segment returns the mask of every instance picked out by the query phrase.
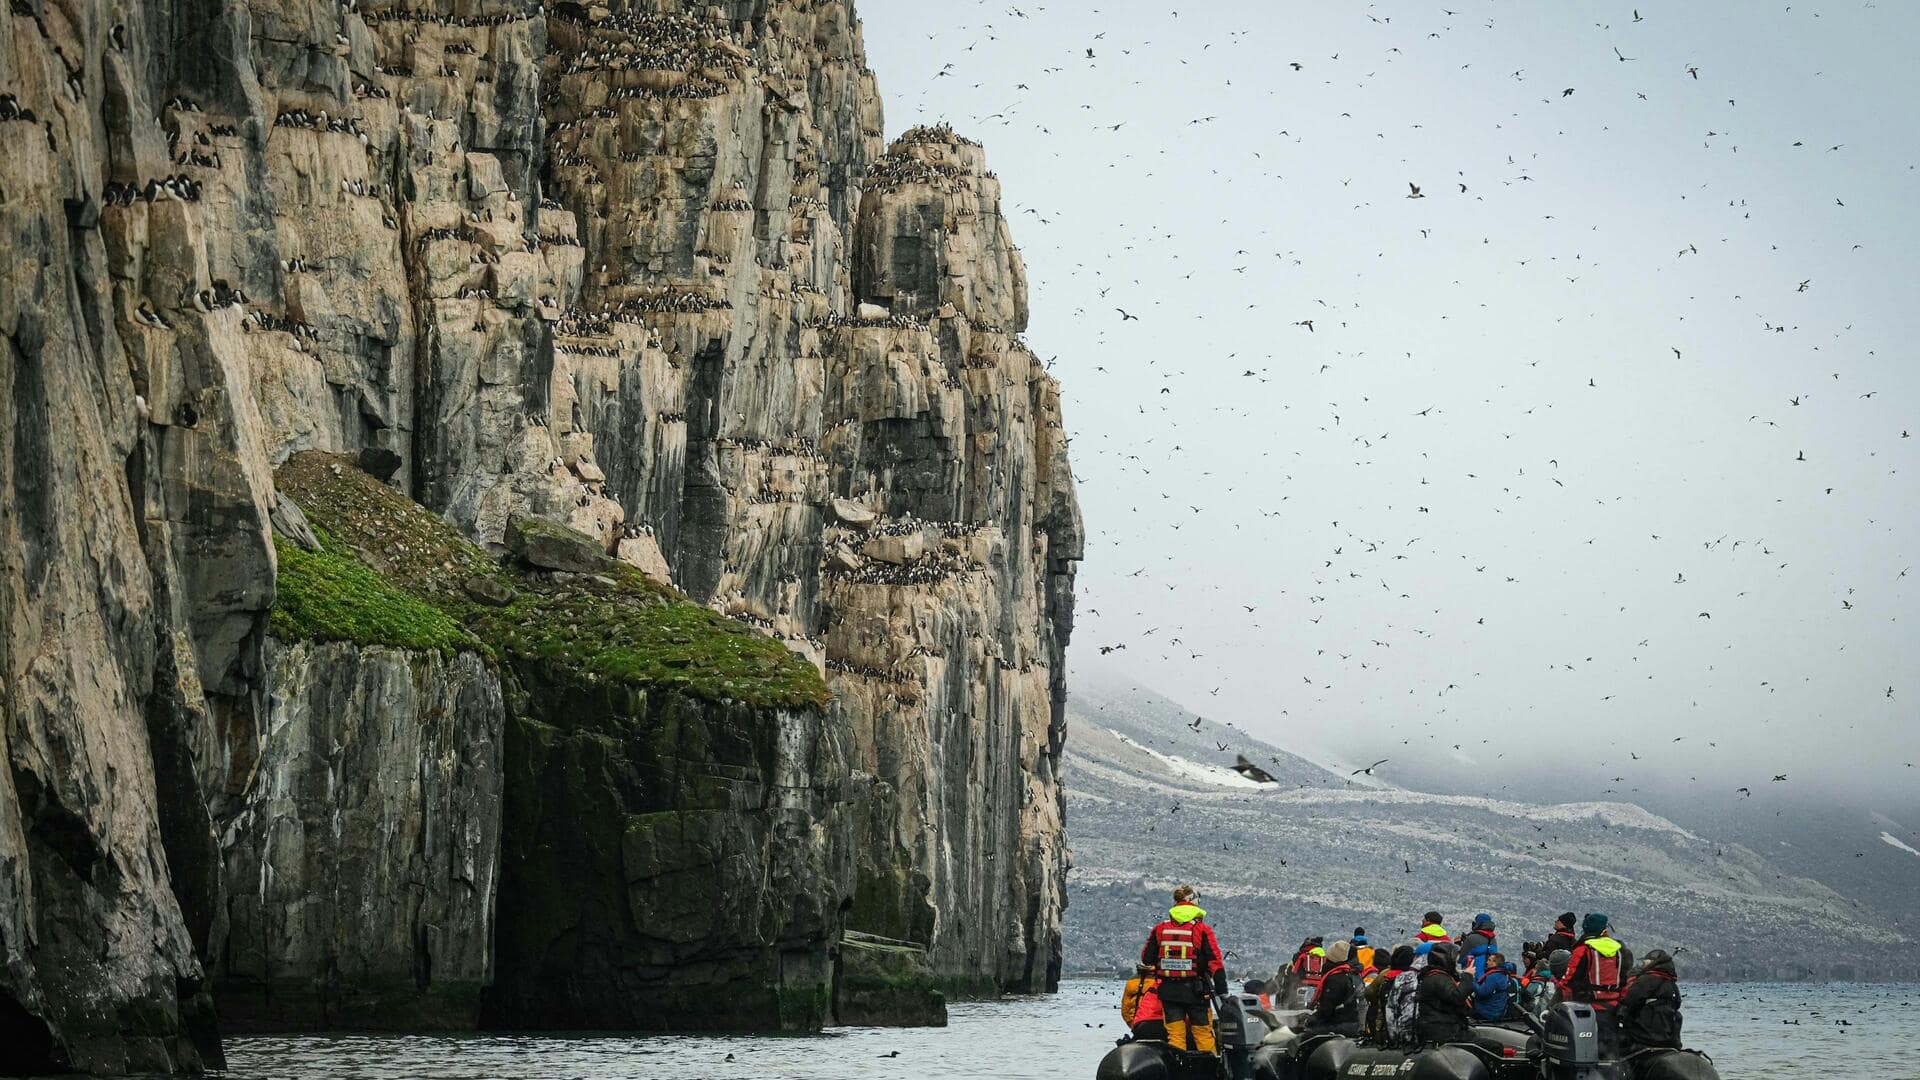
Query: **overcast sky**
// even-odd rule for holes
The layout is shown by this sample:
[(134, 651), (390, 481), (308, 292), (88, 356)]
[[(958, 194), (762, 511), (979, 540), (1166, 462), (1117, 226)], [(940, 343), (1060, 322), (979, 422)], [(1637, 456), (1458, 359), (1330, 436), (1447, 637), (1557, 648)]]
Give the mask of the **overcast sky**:
[(1116, 663), (1189, 707), (1325, 759), (1423, 756), (1510, 770), (1542, 754), (1595, 756), (1639, 779), (1659, 774), (1913, 791), (1920, 750), (1920, 436), (1920, 312), (1913, 276), (1920, 237), (1919, 3), (1660, 2), (1555, 4), (1476, 0), (1406, 3), (948, 3), (860, 0), (869, 55), (887, 105), (888, 134), (942, 119), (985, 143), (1032, 280), (1032, 343), (1062, 381), (1088, 536), (1072, 661)]

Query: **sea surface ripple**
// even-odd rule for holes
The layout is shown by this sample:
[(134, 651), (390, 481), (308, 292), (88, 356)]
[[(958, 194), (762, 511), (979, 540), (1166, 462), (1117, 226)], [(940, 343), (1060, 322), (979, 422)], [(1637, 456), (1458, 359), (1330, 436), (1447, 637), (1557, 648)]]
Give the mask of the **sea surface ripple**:
[[(945, 1029), (833, 1029), (816, 1036), (618, 1036), (594, 1034), (309, 1035), (229, 1039), (227, 1076), (236, 1080), (706, 1080), (712, 1078), (783, 1080), (853, 1080), (932, 1077), (989, 1080), (1091, 1080), (1098, 1061), (1120, 1033), (1117, 981), (1079, 979), (1067, 981), (1057, 995), (954, 1004)], [(1847, 1080), (1920, 1080), (1920, 984), (1683, 984), (1686, 1043), (1711, 1054), (1724, 1080), (1832, 1077)]]

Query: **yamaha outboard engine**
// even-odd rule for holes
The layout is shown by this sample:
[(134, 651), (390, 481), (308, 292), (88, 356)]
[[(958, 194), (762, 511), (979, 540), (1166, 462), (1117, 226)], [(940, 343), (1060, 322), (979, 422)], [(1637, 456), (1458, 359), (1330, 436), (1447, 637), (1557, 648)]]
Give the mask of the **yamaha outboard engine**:
[(1591, 1005), (1567, 1001), (1556, 1006), (1545, 1015), (1542, 1047), (1544, 1054), (1543, 1075), (1551, 1080), (1607, 1080), (1608, 1075), (1601, 1066), (1601, 1019)]
[(1228, 1080), (1253, 1080), (1252, 1052), (1261, 1045), (1269, 1030), (1264, 1021), (1254, 1016), (1253, 1012), (1260, 1007), (1259, 997), (1247, 995), (1229, 995), (1215, 999), (1215, 1027), (1216, 1043), (1225, 1063)]

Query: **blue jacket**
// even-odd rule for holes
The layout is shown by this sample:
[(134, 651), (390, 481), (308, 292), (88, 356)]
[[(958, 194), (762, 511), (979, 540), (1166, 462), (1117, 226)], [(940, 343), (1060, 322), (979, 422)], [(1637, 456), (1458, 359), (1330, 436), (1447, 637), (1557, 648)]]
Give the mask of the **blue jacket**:
[(1507, 1016), (1515, 981), (1503, 967), (1489, 970), (1482, 978), (1474, 980), (1472, 987), (1473, 1010), (1476, 1017), (1481, 1020), (1498, 1020)]

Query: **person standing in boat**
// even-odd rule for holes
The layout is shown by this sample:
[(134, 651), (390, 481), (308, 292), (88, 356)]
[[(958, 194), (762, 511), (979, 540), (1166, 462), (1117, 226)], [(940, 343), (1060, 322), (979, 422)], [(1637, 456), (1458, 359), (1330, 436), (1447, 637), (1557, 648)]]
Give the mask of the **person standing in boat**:
[(1436, 911), (1428, 911), (1423, 917), (1423, 925), (1416, 935), (1416, 941), (1432, 943), (1437, 942), (1447, 942), (1451, 939), (1444, 927), (1442, 915)]
[(1196, 905), (1197, 895), (1189, 885), (1175, 888), (1168, 919), (1150, 930), (1139, 961), (1150, 967), (1157, 982), (1156, 993), (1163, 1010), (1168, 1046), (1213, 1054), (1216, 1047), (1209, 1009), (1209, 997), (1225, 997), (1228, 991), (1221, 949), (1211, 927), (1204, 922), (1206, 912)]

